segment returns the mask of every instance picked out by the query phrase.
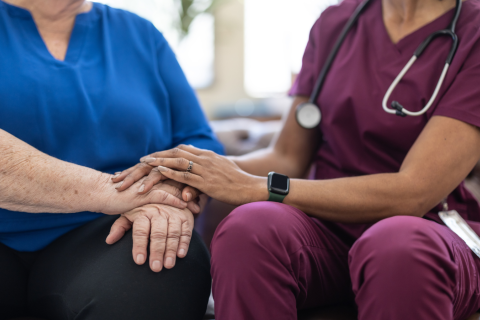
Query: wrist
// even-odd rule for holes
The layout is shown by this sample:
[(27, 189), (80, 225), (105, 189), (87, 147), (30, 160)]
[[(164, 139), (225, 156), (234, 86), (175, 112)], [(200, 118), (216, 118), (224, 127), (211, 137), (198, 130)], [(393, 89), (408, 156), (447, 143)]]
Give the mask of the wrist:
[(114, 201), (116, 200), (112, 199), (117, 192), (111, 178), (112, 178), (112, 175), (104, 173), (99, 172), (98, 176), (95, 179), (94, 187), (92, 191), (89, 195), (92, 201), (88, 201), (92, 207), (86, 211), (96, 212), (106, 214), (112, 214), (109, 210), (110, 205), (109, 204), (112, 200)]
[(250, 193), (249, 197), (251, 200), (247, 202), (249, 202), (268, 201), (269, 197), (269, 195), (267, 183), (267, 177), (253, 176), (252, 177), (252, 181), (251, 188), (249, 188)]

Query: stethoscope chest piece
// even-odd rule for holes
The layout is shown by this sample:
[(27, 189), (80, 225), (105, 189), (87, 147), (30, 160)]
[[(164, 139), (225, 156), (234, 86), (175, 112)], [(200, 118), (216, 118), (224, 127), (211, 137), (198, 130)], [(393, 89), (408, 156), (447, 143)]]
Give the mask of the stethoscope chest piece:
[(306, 129), (310, 129), (314, 128), (318, 126), (321, 120), (321, 113), (319, 108), (315, 103), (306, 102), (308, 103), (303, 103), (298, 106), (296, 110), (296, 117), (298, 124), (302, 127)]

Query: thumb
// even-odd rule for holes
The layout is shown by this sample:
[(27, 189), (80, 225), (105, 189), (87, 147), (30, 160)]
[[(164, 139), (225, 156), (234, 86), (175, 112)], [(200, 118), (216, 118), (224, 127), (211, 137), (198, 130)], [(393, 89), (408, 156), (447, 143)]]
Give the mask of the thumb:
[(112, 226), (109, 234), (106, 239), (106, 243), (110, 245), (114, 244), (115, 243), (122, 238), (127, 231), (131, 229), (132, 225), (132, 224), (127, 218), (122, 215), (116, 220)]

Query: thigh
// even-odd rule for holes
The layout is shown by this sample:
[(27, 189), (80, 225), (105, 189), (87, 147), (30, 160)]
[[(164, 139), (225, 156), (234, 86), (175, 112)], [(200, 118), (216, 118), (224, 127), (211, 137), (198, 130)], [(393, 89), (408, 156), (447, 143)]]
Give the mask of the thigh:
[(28, 270), (21, 260), (15, 253), (13, 250), (0, 243), (0, 320), (24, 316), (26, 315), (27, 305), (27, 292)]
[[(250, 309), (265, 309), (269, 304), (278, 314), (296, 316), (296, 308), (301, 309), (338, 303), (351, 299), (352, 295), (348, 267), (348, 246), (322, 222), (311, 218), (296, 208), (283, 204), (268, 202), (259, 202), (242, 206), (234, 210), (217, 229), (212, 244), (212, 273), (214, 277), (214, 299), (223, 301), (226, 309), (241, 299), (249, 299)], [(237, 288), (233, 295), (232, 286)], [(271, 314), (271, 309), (264, 311)]]
[(180, 259), (174, 268), (170, 270), (163, 269), (160, 273), (153, 273), (147, 264), (139, 266), (134, 263), (131, 252), (132, 248), (131, 232), (127, 233), (119, 242), (111, 246), (106, 244), (105, 240), (116, 217), (102, 217), (63, 236), (50, 245), (39, 257), (32, 268), (29, 290), (29, 305), (35, 315), (52, 320), (83, 319), (93, 320), (108, 319), (173, 319), (185, 320), (201, 319), (205, 312), (211, 285), (210, 268), (208, 252), (198, 236), (194, 234), (189, 252), (186, 258)]

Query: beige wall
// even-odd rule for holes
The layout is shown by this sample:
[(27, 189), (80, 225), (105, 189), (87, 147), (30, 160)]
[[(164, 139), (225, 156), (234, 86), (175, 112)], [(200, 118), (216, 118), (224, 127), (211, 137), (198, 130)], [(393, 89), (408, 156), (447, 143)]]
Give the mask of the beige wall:
[(230, 0), (219, 6), (215, 12), (215, 79), (213, 85), (209, 88), (197, 90), (199, 98), (207, 114), (211, 116), (213, 110), (216, 106), (228, 103), (233, 103), (239, 99), (247, 97), (244, 87), (244, 19), (243, 0)]

